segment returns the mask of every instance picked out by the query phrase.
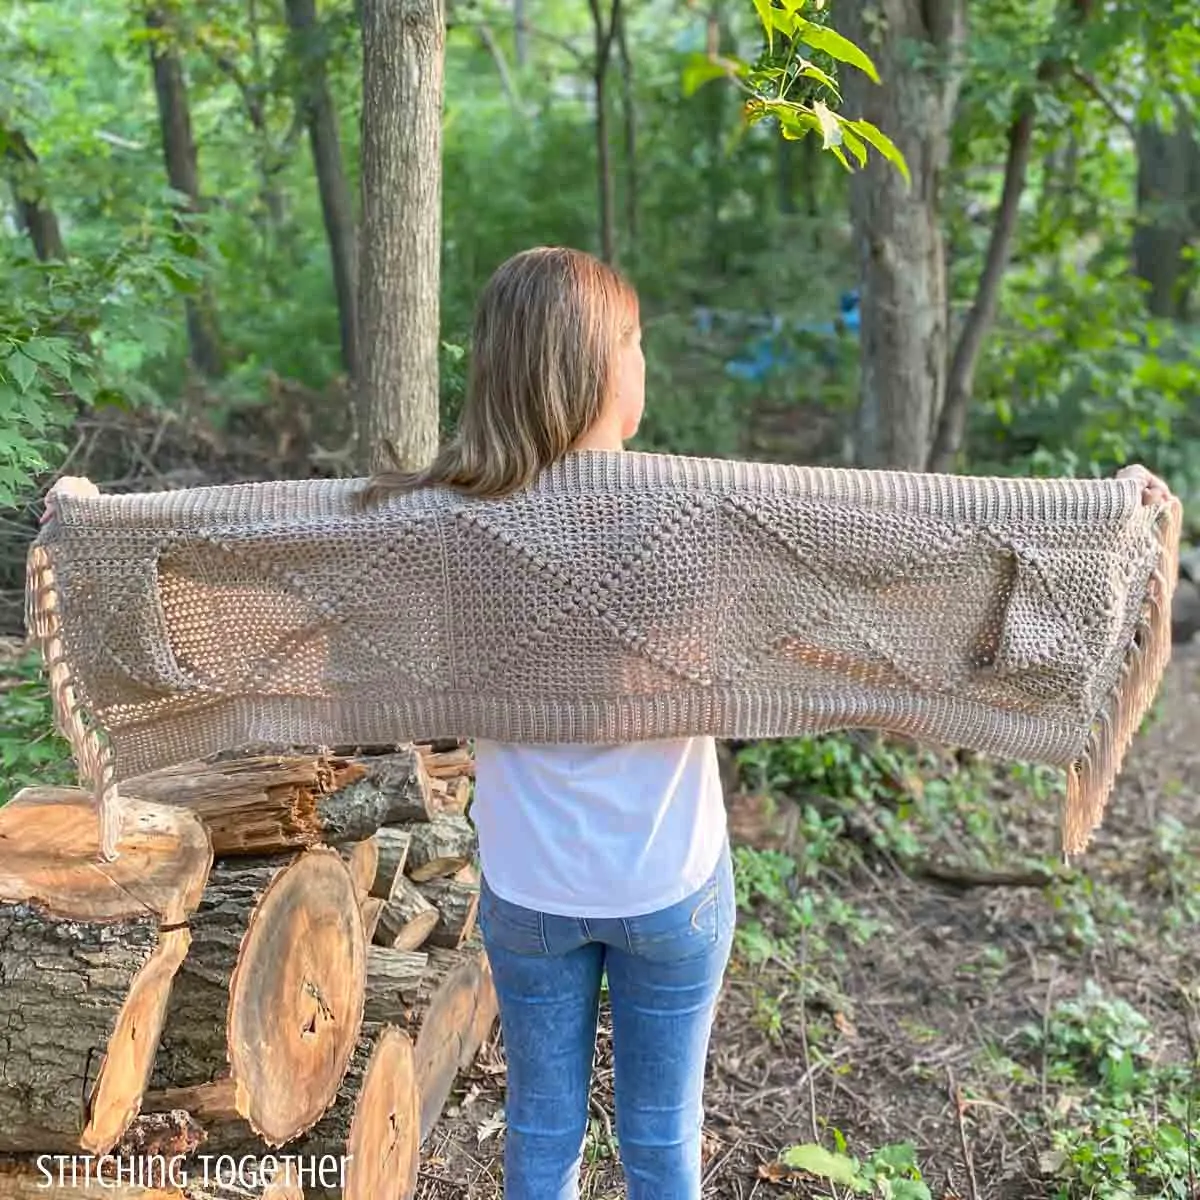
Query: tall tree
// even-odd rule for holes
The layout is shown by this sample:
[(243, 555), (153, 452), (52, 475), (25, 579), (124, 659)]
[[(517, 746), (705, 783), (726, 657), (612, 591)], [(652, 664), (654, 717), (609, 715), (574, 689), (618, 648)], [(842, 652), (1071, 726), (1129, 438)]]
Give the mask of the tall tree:
[(351, 380), (357, 380), (361, 373), (358, 309), (357, 248), (353, 198), (343, 164), (336, 111), (328, 84), (324, 32), (317, 19), (315, 0), (286, 0), (287, 17), (295, 45), (295, 60), (299, 67), (298, 97), (305, 116), (318, 185), (338, 307), (342, 362)]
[[(192, 132), (187, 87), (175, 35), (164, 9), (155, 7), (146, 10), (145, 21), (150, 34), (149, 43), (164, 159), (169, 182), (173, 189), (187, 198), (188, 208), (195, 213), (202, 210), (196, 147)], [(204, 282), (197, 297), (189, 297), (185, 300), (188, 335), (193, 363), (200, 372), (212, 379), (223, 374), (224, 364), (218, 330), (215, 301), (210, 287)]]
[(67, 256), (55, 212), (46, 193), (37, 156), (20, 130), (14, 129), (0, 123), (0, 145), (14, 199), (18, 221), (29, 237), (37, 257), (40, 261), (65, 260)]
[(600, 0), (588, 0), (592, 18), (594, 43), (593, 66), (593, 100), (595, 112), (594, 127), (596, 140), (599, 225), (601, 256), (605, 262), (615, 263), (617, 252), (615, 230), (614, 193), (609, 131), (607, 81), (612, 49), (621, 19), (621, 0), (611, 0), (611, 6), (607, 14), (603, 11)]
[[(844, 6), (846, 36), (872, 54), (882, 80), (877, 86), (857, 71), (845, 74), (845, 105), (878, 126), (889, 128), (910, 169), (911, 187), (889, 164), (874, 160), (850, 179), (851, 212), (862, 287), (862, 372), (857, 454), (862, 465), (924, 470), (945, 393), (948, 364), (948, 291), (939, 199), (949, 155), (951, 127), (960, 85), (959, 53), (966, 33), (963, 0), (852, 0)], [(909, 64), (915, 48), (936, 64), (918, 69)]]
[(438, 444), (441, 212), (441, 133), (444, 81), (444, 18), (441, 0), (362, 0), (363, 90), (361, 151), (363, 208), (360, 307), (363, 370), (359, 389), (359, 456), (365, 470), (398, 464), (410, 468), (422, 466), (435, 456)]
[(1135, 272), (1148, 286), (1147, 304), (1152, 315), (1165, 318), (1185, 318), (1188, 306), (1185, 252), (1200, 231), (1200, 144), (1194, 119), (1185, 104), (1177, 102), (1175, 127), (1169, 131), (1156, 122), (1143, 122), (1137, 129), (1137, 222), (1132, 246)]

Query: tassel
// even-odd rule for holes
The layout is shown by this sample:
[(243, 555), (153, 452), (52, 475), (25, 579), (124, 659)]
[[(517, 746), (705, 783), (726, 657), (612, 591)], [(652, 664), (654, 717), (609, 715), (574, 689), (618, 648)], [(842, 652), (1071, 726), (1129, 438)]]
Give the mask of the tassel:
[(101, 739), (99, 731), (85, 720), (82, 706), (77, 699), (61, 635), (60, 598), (50, 557), (44, 546), (34, 544), (27, 555), (25, 608), (27, 630), (38, 646), (46, 667), (56, 729), (70, 745), (80, 783), (91, 788), (96, 808), (100, 860), (107, 863), (118, 858), (117, 846), (122, 824), (120, 797), (114, 782), (110, 750)]
[(1063, 815), (1062, 834), (1064, 856), (1082, 854), (1103, 819), (1107, 804), (1128, 750), (1156, 696), (1172, 653), (1171, 630), (1172, 605), (1178, 578), (1178, 562), (1182, 525), (1182, 505), (1174, 497), (1159, 517), (1156, 530), (1159, 546), (1158, 562), (1151, 578), (1142, 613), (1107, 705), (1094, 724), (1081, 756), (1068, 768), (1066, 801)]

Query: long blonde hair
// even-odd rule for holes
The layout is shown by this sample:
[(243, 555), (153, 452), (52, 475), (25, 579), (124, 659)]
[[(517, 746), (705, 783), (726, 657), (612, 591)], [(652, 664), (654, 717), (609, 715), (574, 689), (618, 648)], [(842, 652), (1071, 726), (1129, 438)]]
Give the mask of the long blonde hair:
[(480, 295), (474, 320), (465, 400), (457, 431), (428, 467), (416, 471), (388, 470), (375, 475), (361, 493), (363, 504), (376, 503), (406, 490), (430, 484), (446, 484), (480, 498), (499, 498), (529, 484), (540, 471), (565, 455), (597, 420), (613, 386), (614, 363), (618, 348), (638, 326), (638, 301), (634, 289), (618, 272), (586, 252), (561, 247), (537, 247), (512, 256), (496, 270)]

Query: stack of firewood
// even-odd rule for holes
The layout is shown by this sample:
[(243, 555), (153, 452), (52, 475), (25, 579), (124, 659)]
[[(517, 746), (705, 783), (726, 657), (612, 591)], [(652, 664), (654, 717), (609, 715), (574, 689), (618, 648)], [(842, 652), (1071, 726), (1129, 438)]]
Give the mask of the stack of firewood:
[[(413, 1196), (421, 1147), (445, 1106), (457, 1074), (472, 1061), (496, 1021), (495, 992), (475, 928), (479, 891), (475, 839), (468, 815), (474, 765), (468, 747), (455, 742), (405, 747), (386, 752), (258, 754), (163, 771), (125, 783), (123, 833), (115, 863), (99, 862), (95, 814), (85, 793), (71, 788), (26, 788), (0, 813), (0, 1098), (0, 1196), (78, 1197), (79, 1186), (47, 1186), (45, 1155), (111, 1156), (127, 1182), (135, 1160), (152, 1186), (155, 1165), (173, 1164), (177, 1188), (102, 1187), (109, 1200), (218, 1200), (226, 1195), (281, 1200), (324, 1195), (390, 1200)], [(216, 1164), (240, 1164), (238, 1179), (224, 1180)], [(249, 1188), (247, 1162), (265, 1164)]]

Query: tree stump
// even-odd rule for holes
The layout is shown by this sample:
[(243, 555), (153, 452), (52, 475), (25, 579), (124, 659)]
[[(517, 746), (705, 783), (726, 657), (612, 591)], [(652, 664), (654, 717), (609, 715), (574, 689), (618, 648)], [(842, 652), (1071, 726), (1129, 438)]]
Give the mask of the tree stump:
[(148, 1081), (172, 981), (189, 948), (190, 933), (183, 923), (198, 903), (212, 859), (206, 830), (191, 814), (129, 800), (123, 806), (116, 860), (100, 864), (99, 828), (91, 799), (77, 789), (25, 789), (0, 810), (0, 1137), (0, 1151), (108, 1153), (136, 1116)]
[(332, 1100), (358, 1038), (365, 995), (366, 949), (361, 916), (350, 871), (333, 848), (313, 847), (288, 858), (233, 858), (217, 863), (192, 923), (192, 947), (173, 988), (154, 1072), (154, 1087), (166, 1090), (232, 1080), (235, 1109), (268, 1146), (279, 1146), (310, 1128)]

